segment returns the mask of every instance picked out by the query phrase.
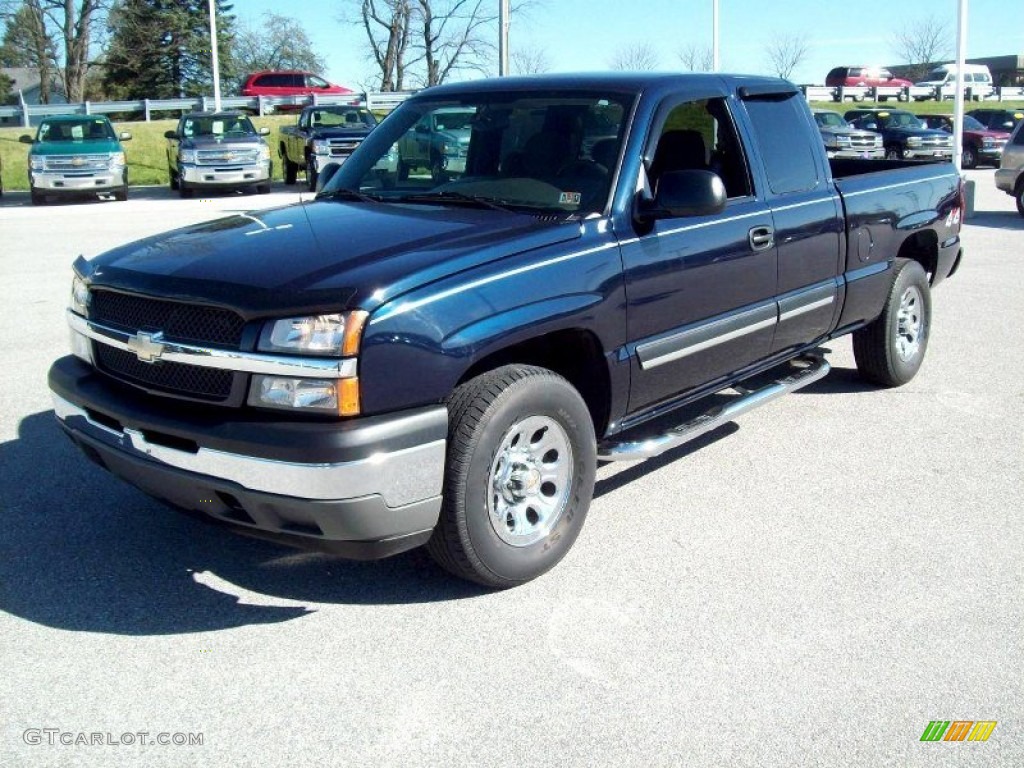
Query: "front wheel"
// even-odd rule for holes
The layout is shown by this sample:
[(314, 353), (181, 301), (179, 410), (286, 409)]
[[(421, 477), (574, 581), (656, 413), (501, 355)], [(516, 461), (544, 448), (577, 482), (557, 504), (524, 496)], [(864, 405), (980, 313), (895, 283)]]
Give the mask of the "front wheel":
[(885, 387), (901, 386), (913, 379), (923, 362), (929, 337), (931, 312), (930, 289), (926, 273), (918, 262), (905, 259), (897, 259), (893, 281), (881, 315), (868, 325), (853, 333), (853, 351), (858, 370), (863, 378)]
[(1018, 182), (1018, 184), (1014, 195), (1017, 209), (1019, 214), (1024, 218), (1024, 181)]
[(561, 560), (578, 537), (590, 505), (596, 469), (596, 442), (589, 410), (578, 392), (566, 379), (545, 368), (516, 365), (502, 367), (475, 378), (457, 388), (448, 401), (449, 433), (441, 517), (427, 548), (438, 564), (453, 574), (490, 587), (504, 588), (521, 584), (546, 572)]
[(306, 175), (309, 192), (316, 192), (318, 175), (317, 171), (314, 170), (311, 163), (307, 165)]
[(886, 148), (885, 159), (890, 160), (900, 160), (902, 156), (900, 149), (896, 146), (891, 146)]
[(128, 186), (126, 185), (121, 188), (115, 191), (113, 195), (116, 201), (127, 201), (128, 197)]
[(965, 145), (962, 154), (962, 167), (965, 169), (974, 169), (977, 165), (977, 155), (974, 147), (970, 145)]
[(284, 183), (287, 185), (294, 185), (296, 181), (298, 169), (298, 165), (290, 160), (286, 156), (283, 163), (284, 167)]
[(35, 191), (36, 190), (31, 190), (30, 196), (32, 205), (38, 206), (46, 204), (47, 200), (46, 196)]

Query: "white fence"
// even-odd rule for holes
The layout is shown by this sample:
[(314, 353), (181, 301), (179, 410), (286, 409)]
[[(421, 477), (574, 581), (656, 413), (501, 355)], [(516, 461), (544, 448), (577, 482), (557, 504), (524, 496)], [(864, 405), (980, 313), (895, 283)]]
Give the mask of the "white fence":
[[(30, 126), (35, 118), (67, 114), (134, 114), (142, 116), (148, 123), (155, 113), (181, 113), (193, 111), (211, 111), (214, 107), (214, 98), (205, 96), (200, 98), (178, 99), (145, 99), (137, 101), (88, 102), (68, 104), (27, 104), (23, 102), (18, 106), (0, 107), (0, 124), (11, 122), (26, 127)], [(389, 112), (410, 96), (412, 92), (393, 92), (389, 93), (358, 93), (339, 95), (318, 95), (286, 97), (225, 97), (221, 99), (221, 109), (240, 109), (262, 115), (270, 113), (281, 107), (300, 108), (311, 104), (364, 106), (373, 111)]]
[[(913, 86), (904, 88), (892, 87), (849, 87), (801, 86), (808, 101), (822, 102), (829, 101), (842, 102), (847, 100), (860, 101), (875, 101), (893, 99), (904, 102), (933, 100), (954, 99), (955, 87), (936, 88), (921, 86)], [(970, 100), (984, 99), (1002, 101), (1024, 99), (1024, 87), (985, 87), (985, 93), (975, 93), (971, 87), (966, 87), (965, 96)]]

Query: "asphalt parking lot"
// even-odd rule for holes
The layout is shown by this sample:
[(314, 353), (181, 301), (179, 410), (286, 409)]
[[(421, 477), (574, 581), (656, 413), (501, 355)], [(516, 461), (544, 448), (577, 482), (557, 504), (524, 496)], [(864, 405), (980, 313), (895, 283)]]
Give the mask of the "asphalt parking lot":
[[(74, 257), (223, 213), (296, 201), (297, 192), (180, 201), (164, 189), (134, 190), (130, 201), (31, 207), (24, 192), (0, 197), (0, 493), (0, 766), (361, 765), (1024, 766), (1024, 471), (1024, 276), (1024, 223), (1009, 196), (994, 191), (991, 169), (968, 172), (977, 184), (976, 211), (963, 232), (968, 254), (959, 273), (936, 290), (929, 354), (918, 377), (900, 390), (876, 391), (856, 379), (848, 340), (833, 344), (833, 372), (824, 381), (654, 461), (602, 468), (588, 523), (568, 558), (546, 577), (511, 591), (492, 593), (449, 579), (418, 551), (377, 563), (353, 563), (240, 538), (174, 513), (89, 464), (59, 432), (50, 407), (45, 371), (68, 347), (63, 315)], [(920, 736), (932, 720), (998, 721), (987, 742), (923, 743)], [(199, 733), (202, 744), (148, 744), (164, 733), (172, 741)]]

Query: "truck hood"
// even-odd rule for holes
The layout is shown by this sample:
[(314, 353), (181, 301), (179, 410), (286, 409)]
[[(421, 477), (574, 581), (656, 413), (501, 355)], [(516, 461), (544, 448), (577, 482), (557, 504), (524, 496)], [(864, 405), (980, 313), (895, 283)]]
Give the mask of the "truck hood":
[(579, 222), (552, 222), (521, 213), (428, 205), (341, 202), (326, 200), (232, 216), (164, 233), (116, 248), (89, 261), (80, 258), (75, 267), (91, 284), (148, 295), (230, 307), (249, 319), (302, 311), (313, 312), (361, 308), (371, 311), (407, 291), (482, 264), (580, 237)]
[(265, 143), (260, 135), (226, 136), (204, 135), (187, 138), (183, 138), (180, 143), (180, 147), (186, 149), (205, 149), (223, 146), (232, 146), (255, 147)]
[(114, 153), (122, 151), (120, 143), (112, 139), (88, 139), (75, 141), (37, 142), (31, 146), (30, 154), (40, 156), (46, 155), (50, 156), (95, 154)]

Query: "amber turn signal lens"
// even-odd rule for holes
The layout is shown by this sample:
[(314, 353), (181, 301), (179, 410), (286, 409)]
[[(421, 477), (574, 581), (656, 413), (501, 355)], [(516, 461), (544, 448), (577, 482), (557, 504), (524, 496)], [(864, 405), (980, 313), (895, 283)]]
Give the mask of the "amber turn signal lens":
[(339, 415), (344, 416), (355, 416), (360, 414), (359, 380), (358, 377), (350, 378), (338, 380), (339, 387), (338, 400)]
[(369, 314), (365, 311), (353, 311), (346, 316), (344, 334), (342, 348), (342, 356), (347, 357), (355, 356), (358, 354), (362, 333)]

